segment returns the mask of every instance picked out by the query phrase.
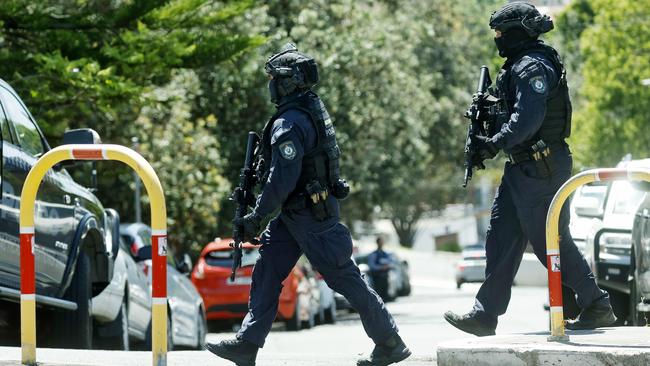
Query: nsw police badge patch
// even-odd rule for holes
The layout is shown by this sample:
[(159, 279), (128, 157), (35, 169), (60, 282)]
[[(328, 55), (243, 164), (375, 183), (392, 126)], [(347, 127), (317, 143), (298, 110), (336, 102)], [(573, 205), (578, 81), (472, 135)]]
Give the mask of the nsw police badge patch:
[(536, 76), (532, 78), (529, 81), (534, 91), (538, 93), (542, 94), (546, 91), (547, 87), (545, 79), (541, 76)]
[(287, 141), (279, 145), (279, 150), (282, 157), (287, 160), (293, 160), (295, 157), (297, 152), (295, 147), (292, 141)]

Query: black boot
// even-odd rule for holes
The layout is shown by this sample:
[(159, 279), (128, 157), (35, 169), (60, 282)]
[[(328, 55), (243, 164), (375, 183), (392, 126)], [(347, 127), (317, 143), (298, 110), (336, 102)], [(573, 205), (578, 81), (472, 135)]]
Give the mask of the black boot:
[(212, 353), (222, 358), (232, 361), (238, 366), (255, 366), (256, 356), (259, 349), (257, 345), (247, 341), (238, 339), (232, 340), (225, 340), (216, 344), (212, 343), (206, 343), (206, 349)]
[(409, 357), (411, 353), (397, 333), (396, 333), (383, 344), (377, 344), (368, 358), (357, 360), (357, 366), (384, 366), (399, 362)]
[(496, 325), (489, 324), (480, 318), (476, 312), (474, 311), (464, 315), (458, 315), (448, 310), (444, 315), (445, 320), (455, 327), (465, 332), (481, 337), (495, 335), (495, 331)]
[(617, 319), (608, 300), (607, 302), (601, 302), (595, 303), (584, 309), (581, 312), (574, 320), (568, 320), (566, 323), (566, 328), (573, 330), (583, 330), (592, 329), (609, 326), (616, 322)]

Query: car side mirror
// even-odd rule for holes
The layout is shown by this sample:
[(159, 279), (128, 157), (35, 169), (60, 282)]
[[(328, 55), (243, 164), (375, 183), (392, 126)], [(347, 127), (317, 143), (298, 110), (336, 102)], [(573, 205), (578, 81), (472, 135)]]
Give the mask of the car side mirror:
[[(98, 133), (92, 129), (88, 128), (83, 128), (79, 129), (74, 129), (66, 131), (63, 136), (63, 144), (101, 144), (102, 142)], [(92, 160), (91, 178), (90, 189), (93, 193), (97, 191), (97, 173), (96, 162)], [(71, 160), (62, 162), (60, 166), (73, 166), (77, 164), (83, 164), (84, 162)]]
[(190, 256), (186, 253), (182, 256), (182, 260), (177, 264), (177, 270), (181, 273), (185, 275), (189, 275), (191, 273), (192, 269), (192, 262)]
[(92, 129), (88, 128), (83, 128), (79, 129), (74, 129), (66, 131), (63, 136), (63, 144), (101, 144), (101, 139), (98, 133)]
[(136, 262), (140, 262), (146, 260), (151, 260), (152, 258), (152, 246), (149, 245), (139, 248), (135, 259)]

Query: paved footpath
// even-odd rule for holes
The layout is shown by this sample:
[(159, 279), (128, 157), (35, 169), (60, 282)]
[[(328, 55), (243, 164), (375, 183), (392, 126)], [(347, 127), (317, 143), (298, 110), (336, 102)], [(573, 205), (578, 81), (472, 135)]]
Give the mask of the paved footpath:
[(582, 366), (610, 366), (614, 365), (635, 366), (645, 366), (650, 365), (650, 327), (618, 327), (584, 331), (567, 331), (569, 342), (547, 342), (548, 332), (541, 332), (465, 339), (446, 342), (438, 345), (437, 360), (439, 366), (479, 365), (483, 366), (520, 365), (538, 365), (557, 366), (561, 365)]

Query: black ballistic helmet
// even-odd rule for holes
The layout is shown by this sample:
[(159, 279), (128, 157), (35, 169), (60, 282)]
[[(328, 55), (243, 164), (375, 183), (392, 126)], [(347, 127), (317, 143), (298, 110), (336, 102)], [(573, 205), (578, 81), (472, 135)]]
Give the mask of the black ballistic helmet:
[(265, 64), (265, 72), (273, 78), (268, 85), (271, 93), (271, 101), (277, 104), (282, 97), (306, 90), (316, 85), (319, 80), (317, 65), (315, 61), (312, 57), (299, 52), (295, 45), (291, 43), (287, 43), (280, 51), (269, 58)]
[(547, 15), (543, 15), (531, 4), (524, 2), (514, 2), (506, 5), (492, 14), (489, 24), (491, 28), (505, 33), (514, 28), (521, 28), (532, 38), (537, 38), (540, 34), (548, 32), (554, 28), (552, 19)]

